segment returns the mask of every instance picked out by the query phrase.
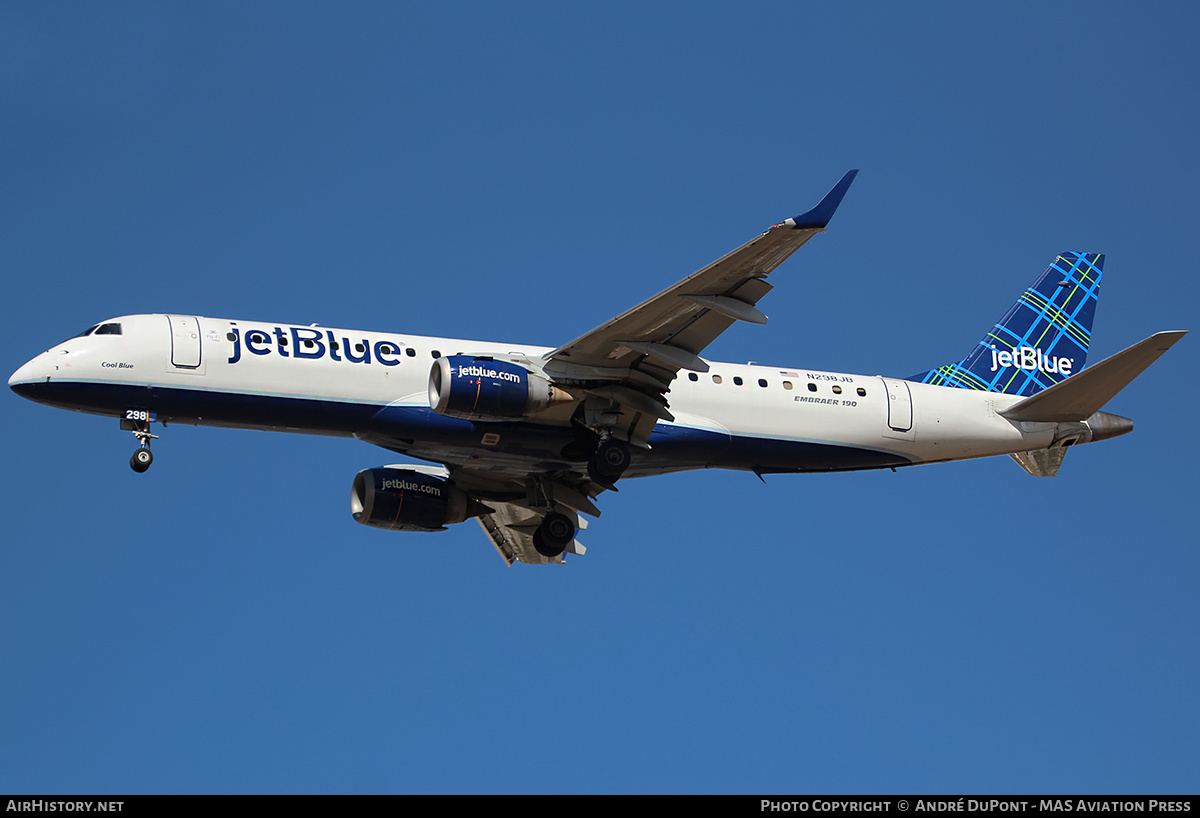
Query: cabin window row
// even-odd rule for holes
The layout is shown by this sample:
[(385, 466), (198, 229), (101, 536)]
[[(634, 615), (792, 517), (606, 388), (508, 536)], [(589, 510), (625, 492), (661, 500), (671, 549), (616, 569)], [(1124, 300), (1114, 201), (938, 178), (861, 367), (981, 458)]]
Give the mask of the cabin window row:
[[(785, 380), (781, 382), (784, 389), (790, 391), (795, 388), (793, 382)], [(713, 384), (723, 384), (723, 377), (718, 374), (711, 375)], [(734, 385), (740, 386), (744, 385), (744, 379), (738, 375), (732, 378)], [(807, 385), (808, 392), (818, 392), (818, 385), (810, 381)], [(843, 393), (842, 385), (831, 385), (832, 392), (839, 395)], [(688, 372), (688, 379), (696, 383), (700, 377), (694, 372)], [(865, 388), (859, 386), (855, 391), (858, 396), (865, 397), (867, 393)], [(769, 386), (768, 380), (760, 378), (756, 381), (760, 387), (765, 388)]]

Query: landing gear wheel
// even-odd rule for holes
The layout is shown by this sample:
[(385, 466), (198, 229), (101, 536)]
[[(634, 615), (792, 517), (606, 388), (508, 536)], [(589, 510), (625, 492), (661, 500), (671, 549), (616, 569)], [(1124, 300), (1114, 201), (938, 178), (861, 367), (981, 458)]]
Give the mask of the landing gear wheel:
[(610, 438), (601, 443), (588, 463), (588, 474), (592, 480), (603, 485), (612, 485), (622, 475), (629, 465), (630, 461), (630, 454), (628, 446), (621, 441)]
[(130, 460), (130, 465), (133, 470), (138, 473), (144, 473), (151, 465), (153, 461), (153, 456), (150, 449), (144, 447), (136, 450)]
[(132, 432), (140, 445), (130, 459), (130, 466), (137, 473), (145, 473), (153, 462), (153, 456), (150, 449), (151, 440), (159, 438), (150, 432), (150, 423), (154, 415), (144, 410), (127, 410), (126, 417), (120, 418), (121, 429)]
[(576, 530), (573, 521), (565, 515), (557, 512), (547, 514), (533, 536), (534, 547), (543, 557), (552, 558), (559, 556), (574, 539)]

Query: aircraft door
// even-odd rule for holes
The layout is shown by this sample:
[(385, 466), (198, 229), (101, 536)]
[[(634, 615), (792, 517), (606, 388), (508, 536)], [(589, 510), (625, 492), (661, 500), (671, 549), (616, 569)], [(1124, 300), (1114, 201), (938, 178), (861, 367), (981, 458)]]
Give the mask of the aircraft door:
[(907, 381), (888, 378), (882, 378), (887, 394), (887, 418), (884, 436), (893, 438), (909, 440), (913, 440), (913, 412), (911, 394)]
[(191, 316), (168, 315), (171, 337), (171, 369), (202, 372), (201, 335), (198, 319)]

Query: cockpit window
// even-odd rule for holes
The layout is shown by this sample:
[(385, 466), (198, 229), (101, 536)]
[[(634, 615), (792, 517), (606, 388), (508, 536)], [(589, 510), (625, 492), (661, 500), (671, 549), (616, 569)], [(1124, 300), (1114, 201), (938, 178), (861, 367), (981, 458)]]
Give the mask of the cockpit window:
[(116, 322), (112, 322), (93, 326), (66, 340), (67, 341), (92, 335), (122, 335), (121, 324)]

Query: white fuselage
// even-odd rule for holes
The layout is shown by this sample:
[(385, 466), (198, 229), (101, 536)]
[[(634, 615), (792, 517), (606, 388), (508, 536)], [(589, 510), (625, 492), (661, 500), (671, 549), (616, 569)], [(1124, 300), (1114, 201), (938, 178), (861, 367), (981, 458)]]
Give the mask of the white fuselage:
[[(134, 410), (153, 412), (164, 421), (357, 437), (417, 457), (450, 464), (465, 464), (485, 453), (496, 471), (552, 469), (569, 429), (569, 414), (516, 423), (472, 422), (443, 417), (431, 411), (427, 391), (432, 361), (443, 355), (470, 354), (539, 361), (550, 348), (201, 317), (153, 315), (112, 318), (120, 333), (94, 334), (65, 341), (23, 365), (9, 380), (13, 389), (34, 400), (79, 411), (115, 416)], [(1016, 396), (929, 385), (883, 377), (712, 362), (708, 373), (680, 372), (667, 396), (675, 422), (658, 422), (648, 450), (636, 452), (628, 477), (710, 466), (761, 471), (823, 471), (889, 467), (987, 456), (1046, 448), (1055, 441), (1055, 423), (1015, 423), (997, 413), (1022, 399)]]

